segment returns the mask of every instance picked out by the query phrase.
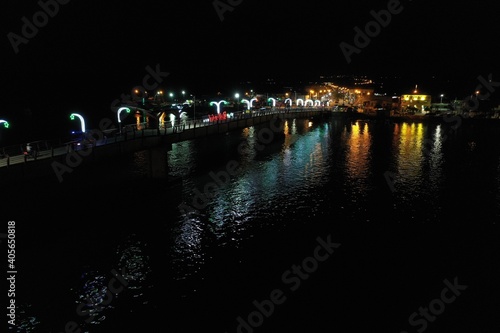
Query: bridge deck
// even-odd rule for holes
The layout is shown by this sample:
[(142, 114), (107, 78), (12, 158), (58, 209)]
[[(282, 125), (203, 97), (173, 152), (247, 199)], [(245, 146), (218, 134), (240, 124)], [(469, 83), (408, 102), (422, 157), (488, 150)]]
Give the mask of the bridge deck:
[(65, 142), (61, 144), (55, 145), (47, 141), (42, 140), (35, 142), (30, 142), (37, 152), (37, 157), (32, 157), (24, 152), (25, 144), (20, 144), (8, 147), (0, 148), (0, 168), (14, 165), (51, 159), (81, 150), (86, 150), (133, 140), (155, 137), (164, 137), (171, 143), (192, 139), (212, 134), (227, 132), (238, 128), (250, 126), (259, 123), (259, 118), (277, 115), (284, 118), (290, 118), (317, 113), (324, 114), (332, 113), (331, 109), (319, 107), (284, 110), (286, 109), (273, 109), (262, 111), (257, 111), (250, 114), (241, 113), (232, 118), (221, 120), (214, 122), (208, 122), (201, 120), (192, 121), (192, 120), (165, 126), (161, 128), (155, 128), (137, 129), (136, 125), (124, 127), (121, 134), (116, 131), (112, 131), (99, 135), (99, 139), (89, 142), (85, 148), (84, 143), (75, 141)]

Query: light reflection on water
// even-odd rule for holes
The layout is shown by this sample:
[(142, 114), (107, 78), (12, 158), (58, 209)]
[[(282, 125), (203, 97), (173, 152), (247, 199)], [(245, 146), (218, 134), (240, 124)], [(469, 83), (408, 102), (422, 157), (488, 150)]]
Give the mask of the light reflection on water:
[[(153, 287), (148, 278), (151, 272), (148, 255), (144, 254), (146, 245), (133, 234), (129, 237), (119, 244), (116, 250), (117, 260), (114, 266), (106, 272), (102, 272), (89, 268), (82, 273), (81, 280), (81, 285), (77, 291), (77, 298), (75, 302), (76, 313), (80, 316), (79, 326), (84, 329), (92, 330), (92, 326), (99, 325), (103, 323), (106, 319), (108, 314), (116, 307), (117, 299), (125, 294), (125, 288), (129, 304), (143, 305), (148, 303), (148, 299), (145, 296), (145, 291)], [(111, 273), (115, 271), (121, 275), (126, 282), (125, 285)]]
[[(173, 251), (177, 257), (171, 258), (177, 267), (179, 263), (186, 267), (199, 267), (206, 261), (202, 238), (209, 233), (208, 239), (212, 238), (222, 246), (238, 247), (240, 241), (252, 236), (251, 229), (265, 227), (265, 223), (272, 225), (276, 223), (287, 223), (288, 216), (296, 211), (307, 210), (312, 217), (325, 199), (311, 197), (309, 191), (322, 182), (327, 181), (328, 168), (329, 124), (321, 124), (314, 128), (309, 127), (309, 120), (293, 120), (285, 121), (283, 129), (283, 137), (276, 135), (276, 142), (270, 143), (264, 148), (260, 148), (263, 144), (259, 142), (259, 127), (250, 127), (242, 130), (240, 135), (234, 136), (233, 149), (242, 153), (235, 156), (239, 167), (237, 174), (226, 183), (220, 186), (206, 204), (200, 205), (201, 201), (192, 201), (200, 198), (199, 193), (205, 193), (204, 188), (209, 183), (214, 183), (214, 178), (209, 176), (210, 171), (217, 175), (225, 171), (226, 164), (202, 174), (184, 178), (184, 202), (195, 210), (188, 214), (181, 214), (181, 220), (177, 223), (174, 239), (175, 247)], [(182, 155), (177, 153), (178, 149), (173, 147), (169, 162), (174, 170), (186, 170), (185, 161), (191, 161), (190, 152), (185, 151)], [(179, 279), (184, 279), (198, 271), (199, 269), (179, 270)], [(204, 209), (195, 209), (200, 206)]]
[[(259, 150), (258, 130), (266, 126), (254, 126), (216, 138), (181, 142), (173, 145), (168, 155), (171, 174), (182, 177), (182, 187), (177, 193), (170, 186), (155, 197), (155, 208), (165, 213), (168, 218), (153, 220), (151, 224), (163, 224), (163, 233), (160, 237), (169, 255), (161, 257), (161, 267), (152, 267), (147, 252), (147, 242), (133, 235), (117, 247), (115, 266), (104, 269), (93, 267), (85, 268), (80, 288), (76, 288), (75, 307), (82, 301), (96, 314), (93, 324), (106, 321), (107, 314), (120, 305), (113, 301), (109, 305), (96, 308), (106, 294), (111, 269), (125, 269), (128, 282), (127, 294), (136, 306), (146, 306), (149, 293), (157, 292), (150, 279), (151, 273), (167, 268), (170, 274), (160, 282), (168, 283), (168, 278), (184, 286), (179, 293), (185, 296), (192, 293), (217, 250), (227, 253), (245, 246), (247, 240), (260, 237), (273, 230), (283, 230), (297, 224), (318, 223), (316, 216), (343, 212), (342, 218), (331, 219), (330, 223), (347, 224), (377, 220), (383, 211), (383, 223), (444, 223), (454, 208), (473, 200), (486, 217), (500, 218), (500, 149), (494, 142), (500, 142), (499, 137), (485, 138), (465, 128), (452, 132), (447, 124), (410, 122), (392, 123), (379, 123), (372, 121), (331, 120), (325, 122), (306, 119), (293, 119), (285, 122), (282, 135), (276, 134), (275, 140)], [(237, 173), (221, 186), (211, 187), (210, 198), (201, 198), (208, 183), (216, 183), (212, 175), (222, 175), (231, 160), (238, 164)], [(147, 153), (136, 153), (130, 164), (132, 173), (143, 173), (147, 168)], [(37, 317), (27, 312), (19, 317), (27, 331), (38, 324)], [(396, 176), (393, 193), (383, 177), (387, 170)], [(180, 202), (192, 208), (185, 212), (179, 208)], [(483, 183), (488, 185), (487, 191), (478, 190)], [(493, 219), (478, 220), (487, 223)]]
[(39, 326), (40, 322), (38, 318), (35, 315), (31, 304), (23, 304), (16, 309), (16, 321), (15, 319), (16, 324), (15, 329), (16, 327), (16, 332), (20, 333), (24, 333), (37, 332), (37, 326)]
[[(277, 139), (278, 143), (271, 143), (270, 152), (262, 154), (258, 151), (258, 127), (245, 128), (231, 139), (246, 142), (237, 158), (239, 171), (225, 186), (218, 188), (205, 205), (188, 216), (182, 215), (176, 226), (178, 235), (175, 241), (175, 252), (178, 257), (173, 259), (191, 269), (177, 272), (184, 278), (199, 271), (204, 264), (205, 246), (219, 246), (238, 247), (241, 241), (251, 237), (260, 228), (279, 228), (291, 223), (300, 216), (311, 217), (333, 205), (349, 210), (348, 215), (352, 221), (368, 221), (376, 219), (372, 214), (382, 193), (387, 195), (389, 187), (382, 181), (385, 170), (396, 173), (395, 191), (392, 196), (393, 206), (392, 219), (398, 222), (421, 222), (438, 223), (442, 212), (441, 195), (446, 182), (444, 145), (450, 142), (450, 127), (439, 123), (407, 122), (378, 124), (373, 121), (336, 121), (320, 123), (315, 121), (311, 128), (308, 119), (286, 120), (283, 129), (284, 136)], [(187, 175), (184, 184), (183, 201), (192, 207), (193, 189), (197, 188), (201, 193), (206, 184), (214, 180), (206, 175), (211, 171), (217, 173), (224, 170), (224, 165), (197, 175)], [(186, 163), (201, 163), (195, 156), (198, 152), (195, 143), (182, 143), (182, 155), (178, 153), (181, 147), (174, 148), (169, 163), (177, 170), (188, 170)], [(391, 153), (390, 159), (382, 162), (378, 160), (375, 140), (380, 130), (391, 135), (390, 143), (384, 148)], [(327, 195), (335, 193), (335, 203)], [(234, 151), (237, 144), (233, 143)]]

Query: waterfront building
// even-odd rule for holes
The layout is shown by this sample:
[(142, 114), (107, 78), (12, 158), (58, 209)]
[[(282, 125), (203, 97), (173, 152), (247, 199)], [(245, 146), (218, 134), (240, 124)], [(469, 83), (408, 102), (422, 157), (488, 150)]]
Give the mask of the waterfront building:
[(401, 110), (403, 113), (407, 113), (424, 114), (430, 112), (431, 110), (432, 99), (430, 95), (423, 92), (419, 91), (416, 85), (415, 88), (411, 93), (407, 94), (403, 94), (401, 97)]
[(375, 93), (367, 96), (362, 102), (362, 112), (367, 114), (380, 115), (393, 115), (395, 111), (399, 110), (399, 97), (390, 96), (385, 94), (379, 94)]

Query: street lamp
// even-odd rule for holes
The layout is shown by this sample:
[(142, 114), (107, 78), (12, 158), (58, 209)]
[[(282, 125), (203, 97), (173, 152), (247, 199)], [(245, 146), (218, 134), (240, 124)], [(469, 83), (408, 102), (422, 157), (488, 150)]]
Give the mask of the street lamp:
[(250, 108), (250, 101), (246, 99), (242, 99), (241, 102), (246, 103), (248, 111)]
[(215, 101), (210, 102), (209, 106), (210, 104), (210, 106), (215, 105), (217, 106), (217, 114), (220, 114), (220, 107), (221, 103), (222, 103), (226, 104), (227, 102), (223, 100), (217, 102)]
[(172, 103), (173, 101), (173, 95), (174, 97), (173, 93), (169, 93), (169, 95), (172, 99)]
[[(158, 102), (162, 102), (164, 101), (163, 96), (163, 92), (164, 91), (161, 90), (157, 91), (157, 92), (154, 98), (154, 99), (160, 101)], [(144, 103), (144, 98), (143, 100), (143, 105)]]
[(3, 125), (5, 128), (9, 128), (10, 125), (9, 124), (6, 120), (0, 120), (0, 124), (4, 123), (3, 124)]
[(267, 101), (272, 101), (272, 103), (273, 109), (276, 105), (276, 99), (272, 97), (271, 97), (267, 99), (269, 100)]
[(239, 111), (239, 99), (240, 95), (239, 93), (235, 93), (235, 98), (237, 105), (237, 111)]
[[(145, 88), (140, 87), (140, 89), (134, 89), (134, 92), (139, 99), (140, 97), (142, 101), (142, 105), (145, 105), (145, 100), (147, 97), (147, 91), (143, 89)], [(156, 100), (156, 95), (155, 98)], [(134, 97), (133, 99), (135, 99)]]
[(79, 114), (75, 113), (73, 113), (70, 115), (70, 119), (73, 120), (77, 117), (80, 119), (81, 125), (81, 132), (84, 133), (86, 132), (85, 126), (85, 122), (83, 117)]
[(185, 97), (185, 91), (184, 90), (182, 91), (183, 101), (185, 101), (184, 95)]
[(118, 109), (117, 114), (118, 121), (119, 127), (119, 131), (120, 135), (122, 131), (121, 124), (121, 120), (120, 113), (123, 111), (127, 111), (125, 112), (129, 113), (132, 111), (127, 107), (122, 107)]
[(195, 95), (191, 95), (193, 94), (190, 95), (193, 97), (193, 120), (195, 120), (195, 116), (196, 112), (195, 110), (196, 106), (196, 100)]
[(440, 102), (442, 105), (442, 100), (444, 96), (444, 94), (441, 94), (440, 97)]

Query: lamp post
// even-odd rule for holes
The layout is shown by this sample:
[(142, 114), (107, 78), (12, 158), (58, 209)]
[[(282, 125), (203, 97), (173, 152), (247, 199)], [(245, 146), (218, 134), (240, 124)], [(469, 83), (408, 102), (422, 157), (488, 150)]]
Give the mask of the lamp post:
[(9, 123), (5, 120), (1, 120), (0, 118), (0, 125), (3, 124), (4, 128), (9, 128)]
[(80, 119), (81, 125), (81, 132), (84, 134), (86, 131), (85, 125), (85, 121), (83, 117), (79, 114), (77, 113), (73, 113), (70, 115), (70, 119), (73, 120), (77, 117)]
[(246, 99), (242, 99), (241, 102), (246, 103), (248, 111), (249, 109), (250, 111), (250, 101)]
[(272, 97), (271, 97), (267, 99), (269, 100), (267, 101), (271, 101), (272, 103), (273, 109), (276, 105), (276, 99)]
[(215, 101), (210, 102), (209, 106), (216, 105), (217, 107), (217, 114), (220, 114), (220, 106), (223, 102), (224, 104), (228, 103), (224, 100), (222, 100), (217, 102)]
[(10, 125), (9, 124), (6, 120), (0, 120), (0, 124), (3, 124), (4, 128), (9, 128)]
[(239, 111), (239, 99), (240, 95), (239, 93), (235, 93), (235, 98), (237, 105), (237, 111)]
[(196, 108), (195, 110), (196, 106), (196, 100), (195, 95), (191, 95), (193, 94), (190, 95), (193, 97), (193, 121), (195, 120)]
[(257, 101), (257, 98), (252, 98), (249, 103), (251, 109), (251, 107), (253, 107), (252, 103), (255, 101)]
[[(157, 92), (154, 98), (154, 99), (159, 101), (160, 103), (164, 101), (163, 96), (163, 92), (164, 91), (161, 90), (157, 91)], [(143, 106), (144, 104), (144, 98), (143, 100)]]
[(444, 94), (441, 94), (440, 97), (440, 104), (442, 104), (442, 100), (444, 96)]
[(125, 112), (129, 113), (132, 111), (127, 107), (122, 107), (118, 109), (117, 114), (117, 118), (119, 126), (119, 132), (121, 135), (122, 131), (121, 122), (120, 113), (123, 111), (127, 111)]

